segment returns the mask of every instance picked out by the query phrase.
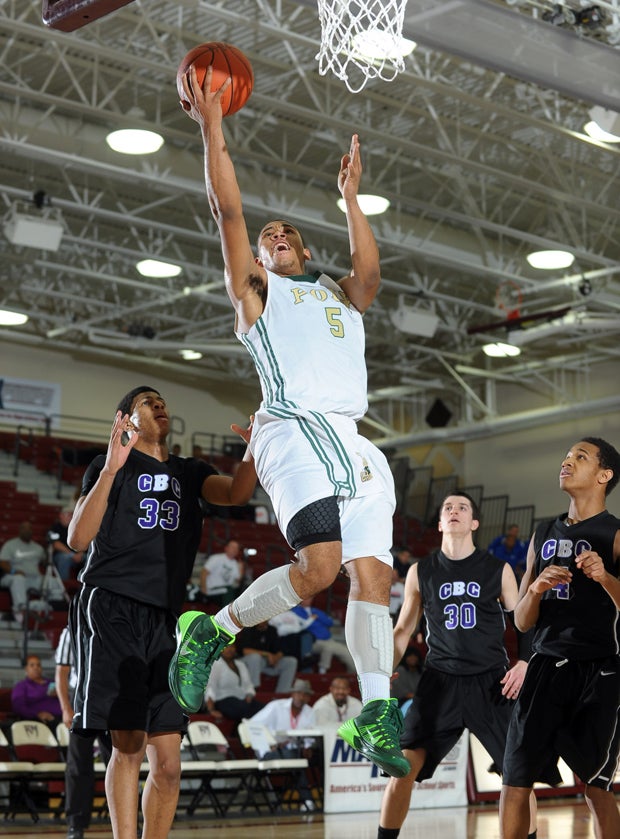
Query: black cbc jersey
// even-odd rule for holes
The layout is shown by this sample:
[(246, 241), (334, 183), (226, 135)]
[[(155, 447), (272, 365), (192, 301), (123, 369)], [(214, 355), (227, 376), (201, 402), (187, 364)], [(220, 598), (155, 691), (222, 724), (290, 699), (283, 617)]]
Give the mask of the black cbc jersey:
[(612, 600), (599, 583), (589, 579), (575, 566), (575, 559), (582, 551), (592, 549), (600, 555), (608, 572), (618, 577), (619, 568), (613, 557), (613, 546), (616, 533), (620, 527), (620, 520), (606, 511), (570, 526), (566, 526), (566, 515), (540, 524), (535, 531), (534, 544), (536, 552), (535, 571), (537, 576), (550, 564), (567, 566), (573, 575), (569, 585), (559, 585), (543, 594), (533, 644), (534, 652), (571, 659), (582, 660), (601, 658), (620, 653), (620, 634), (618, 610)]
[(508, 659), (503, 642), (505, 628), (504, 611), (500, 602), (502, 573), (506, 563), (477, 548), (470, 556), (460, 560), (450, 560), (439, 549), (417, 564), (420, 590), (426, 619), (427, 665), (443, 672), (458, 675), (473, 675), (506, 667)]
[[(203, 518), (200, 502), (202, 483), (209, 476), (218, 472), (204, 461), (170, 455), (168, 461), (162, 462), (134, 449), (130, 453), (126, 463), (115, 476), (100, 529), (89, 548), (86, 564), (79, 576), (80, 581), (89, 586), (100, 587), (130, 598), (178, 613), (184, 600), (187, 580), (190, 576), (200, 540)], [(99, 455), (89, 466), (83, 479), (82, 494), (87, 494), (95, 483), (105, 463), (105, 456)]]

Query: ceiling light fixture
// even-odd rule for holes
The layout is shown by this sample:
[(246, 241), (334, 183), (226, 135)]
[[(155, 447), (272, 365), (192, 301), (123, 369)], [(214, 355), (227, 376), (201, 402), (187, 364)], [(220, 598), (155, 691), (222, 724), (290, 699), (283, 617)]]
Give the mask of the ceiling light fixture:
[(520, 355), (521, 351), (520, 348), (511, 344), (502, 342), (496, 342), (492, 343), (488, 343), (482, 347), (484, 353), (489, 357), (495, 358), (514, 357)]
[(182, 267), (174, 264), (153, 259), (145, 259), (136, 263), (136, 268), (141, 275), (150, 278), (170, 278), (178, 276), (182, 272)]
[[(376, 215), (384, 213), (390, 207), (390, 201), (382, 196), (369, 194), (361, 194), (357, 196), (360, 208), (365, 215)], [(342, 212), (346, 212), (346, 204), (343, 198), (338, 198), (337, 205)]]
[(616, 112), (605, 109), (599, 106), (595, 106), (589, 111), (590, 121), (584, 125), (584, 132), (593, 139), (599, 141), (609, 143), (620, 143), (620, 114)]
[(157, 133), (152, 131), (140, 129), (121, 129), (109, 133), (106, 137), (106, 141), (111, 149), (117, 152), (130, 155), (151, 154), (159, 150), (164, 142), (163, 137)]
[(575, 258), (573, 254), (567, 251), (561, 250), (541, 250), (530, 253), (526, 258), (531, 267), (542, 270), (554, 270), (566, 268), (573, 264)]
[(188, 361), (197, 360), (203, 357), (203, 353), (190, 349), (180, 349), (180, 354), (183, 358), (183, 359)]
[(25, 324), (29, 319), (27, 315), (19, 312), (8, 310), (0, 310), (0, 326), (17, 326)]

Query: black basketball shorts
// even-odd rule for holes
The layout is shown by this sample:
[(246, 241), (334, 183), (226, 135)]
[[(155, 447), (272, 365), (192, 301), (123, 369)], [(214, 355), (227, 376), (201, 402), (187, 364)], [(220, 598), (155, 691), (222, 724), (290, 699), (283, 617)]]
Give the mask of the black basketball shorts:
[(518, 787), (531, 787), (541, 766), (550, 756), (562, 758), (582, 782), (607, 790), (611, 788), (620, 753), (620, 656), (583, 661), (574, 661), (536, 654), (530, 660), (525, 680), (516, 704), (508, 733), (504, 769), (504, 783)]
[(75, 647), (77, 680), (72, 731), (91, 735), (104, 730), (138, 730), (154, 733), (185, 731), (187, 719), (169, 691), (167, 677), (168, 666), (176, 646), (174, 617), (166, 610), (145, 604), (99, 588), (85, 587), (71, 605), (70, 628)]

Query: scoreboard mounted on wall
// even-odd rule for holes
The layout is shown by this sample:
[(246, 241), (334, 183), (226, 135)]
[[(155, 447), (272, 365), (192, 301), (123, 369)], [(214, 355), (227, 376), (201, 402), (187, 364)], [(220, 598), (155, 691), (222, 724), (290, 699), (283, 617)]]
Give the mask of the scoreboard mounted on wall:
[(48, 27), (68, 32), (73, 31), (114, 11), (128, 4), (134, 0), (43, 0), (42, 11), (42, 20)]

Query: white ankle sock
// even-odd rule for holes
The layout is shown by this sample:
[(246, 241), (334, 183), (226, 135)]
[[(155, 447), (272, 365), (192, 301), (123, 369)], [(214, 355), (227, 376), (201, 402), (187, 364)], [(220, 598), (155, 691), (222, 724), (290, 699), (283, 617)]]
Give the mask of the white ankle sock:
[(229, 610), (229, 606), (227, 605), (219, 611), (214, 617), (214, 621), (221, 627), (234, 635), (238, 634), (240, 629), (233, 620)]

